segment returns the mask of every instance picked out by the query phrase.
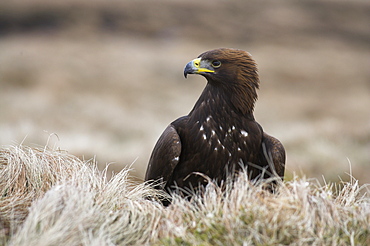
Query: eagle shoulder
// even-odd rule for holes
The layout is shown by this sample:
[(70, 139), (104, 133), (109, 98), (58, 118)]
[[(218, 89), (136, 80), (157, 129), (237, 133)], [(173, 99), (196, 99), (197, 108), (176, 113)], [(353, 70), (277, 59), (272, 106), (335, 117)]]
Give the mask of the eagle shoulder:
[(181, 142), (180, 137), (175, 128), (171, 123), (164, 131), (158, 140), (154, 148), (151, 156), (149, 162), (145, 177), (145, 181), (152, 180), (157, 180), (161, 179), (160, 182), (165, 182), (169, 180), (172, 175), (175, 168), (179, 161), (180, 156), (181, 152)]

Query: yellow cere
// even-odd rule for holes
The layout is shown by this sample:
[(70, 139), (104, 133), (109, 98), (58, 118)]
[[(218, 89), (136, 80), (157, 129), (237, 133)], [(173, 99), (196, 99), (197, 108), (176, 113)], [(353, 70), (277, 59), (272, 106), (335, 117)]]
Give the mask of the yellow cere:
[(197, 58), (193, 60), (193, 63), (194, 67), (199, 68), (200, 68), (200, 66), (201, 58)]
[(201, 62), (201, 58), (197, 58), (193, 60), (193, 66), (197, 68), (197, 71), (195, 72), (200, 73), (208, 72), (210, 73), (214, 73), (214, 71), (212, 70), (208, 70), (210, 69), (200, 67)]

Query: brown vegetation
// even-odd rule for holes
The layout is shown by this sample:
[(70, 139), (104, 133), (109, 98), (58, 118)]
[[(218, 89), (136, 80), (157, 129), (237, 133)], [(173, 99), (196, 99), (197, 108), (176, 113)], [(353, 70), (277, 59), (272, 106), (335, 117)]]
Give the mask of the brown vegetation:
[(108, 181), (104, 172), (99, 172), (92, 160), (85, 163), (61, 150), (37, 149), (20, 146), (0, 149), (0, 195), (0, 245), (173, 245), (354, 245), (370, 245), (370, 197), (366, 186), (359, 186), (358, 181), (344, 182), (341, 188), (332, 184), (320, 185), (317, 181), (294, 178), (291, 182), (281, 183), (276, 194), (264, 191), (259, 183), (251, 184), (243, 172), (234, 184), (229, 183), (223, 190), (211, 183), (207, 186), (204, 196), (195, 196), (193, 201), (188, 201), (178, 197), (174, 198), (172, 205), (166, 208), (156, 201), (147, 200), (146, 197), (155, 197), (156, 192), (144, 184), (135, 184), (128, 180), (128, 169), (123, 170)]

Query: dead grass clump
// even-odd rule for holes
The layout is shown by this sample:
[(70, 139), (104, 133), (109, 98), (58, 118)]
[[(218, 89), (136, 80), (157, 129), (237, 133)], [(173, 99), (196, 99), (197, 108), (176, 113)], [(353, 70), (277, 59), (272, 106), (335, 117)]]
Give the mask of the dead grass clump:
[(162, 233), (159, 245), (288, 245), (370, 245), (370, 194), (361, 195), (365, 187), (359, 187), (358, 182), (354, 180), (350, 183), (345, 183), (343, 189), (338, 191), (337, 195), (333, 195), (333, 185), (321, 185), (315, 180), (296, 179), (285, 183), (281, 183), (277, 194), (273, 194), (263, 189), (261, 185), (257, 184), (252, 185), (248, 179), (244, 172), (234, 184), (229, 184), (225, 192), (213, 185), (209, 185), (203, 198), (198, 196), (191, 202), (175, 199), (174, 204), (165, 211), (166, 217), (160, 224)]
[(28, 208), (34, 200), (40, 197), (54, 185), (58, 182), (68, 179), (83, 167), (85, 166), (83, 162), (77, 158), (62, 151), (52, 151), (45, 149), (38, 149), (21, 146), (14, 146), (0, 149), (0, 192), (1, 196), (0, 205), (0, 233), (12, 233), (26, 217), (28, 213)]
[(1, 149), (1, 176), (0, 185), (2, 194), (1, 203), (1, 222), (3, 232), (0, 238), (0, 245), (10, 239), (8, 245), (96, 245), (144, 243), (151, 235), (150, 224), (158, 220), (160, 204), (147, 201), (145, 197), (152, 195), (153, 190), (143, 185), (134, 185), (127, 180), (129, 169), (124, 170), (107, 182), (105, 172), (99, 172), (94, 163), (85, 163), (75, 157), (60, 151), (43, 150), (26, 147), (13, 147), (6, 149)]
[(100, 181), (103, 179), (86, 179), (83, 174), (77, 175), (69, 182), (55, 186), (46, 193), (45, 196), (37, 201), (31, 206), (29, 214), (21, 228), (12, 238), (9, 245), (113, 245), (144, 244), (150, 237), (153, 226), (152, 224), (160, 218), (160, 208), (158, 204), (145, 201), (143, 197), (148, 193), (149, 189), (143, 189), (144, 186), (140, 185), (128, 191), (127, 186), (128, 182), (127, 179), (128, 169), (113, 177), (112, 180), (105, 184)]
[(105, 172), (99, 172), (95, 165), (90, 165), (64, 152), (58, 151), (34, 149), (26, 147), (11, 147), (0, 149), (1, 174), (0, 179), (1, 196), (0, 205), (1, 213), (0, 244), (17, 245), (163, 245), (370, 245), (370, 197), (366, 186), (359, 186), (355, 179), (338, 186), (331, 184), (320, 185), (317, 181), (296, 178), (288, 182), (280, 182), (277, 192), (273, 194), (265, 190), (262, 184), (249, 182), (246, 173), (241, 173), (236, 182), (228, 182), (221, 188), (212, 183), (208, 184), (203, 195), (195, 195), (191, 202), (174, 195), (172, 203), (169, 207), (163, 207), (161, 203), (146, 199), (160, 195), (146, 184), (134, 184), (128, 180), (129, 169), (124, 169), (107, 181)]

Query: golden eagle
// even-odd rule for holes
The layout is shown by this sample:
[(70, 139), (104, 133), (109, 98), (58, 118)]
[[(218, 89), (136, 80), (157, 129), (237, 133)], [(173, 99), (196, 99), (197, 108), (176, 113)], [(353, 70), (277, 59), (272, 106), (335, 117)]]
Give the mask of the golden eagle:
[(276, 175), (283, 179), (285, 166), (285, 150), (280, 141), (264, 132), (262, 128), (255, 120), (253, 112), (259, 86), (259, 79), (256, 64), (248, 52), (236, 49), (222, 48), (202, 53), (199, 57), (187, 63), (184, 69), (185, 79), (190, 74), (199, 74), (207, 78), (207, 85), (190, 113), (172, 122), (164, 131), (157, 142), (151, 155), (144, 180), (159, 180), (163, 182), (157, 187), (170, 192), (178, 187), (185, 189), (193, 189), (204, 183), (206, 176), (219, 183), (229, 175), (243, 168), (246, 169), (251, 179), (266, 178)]

